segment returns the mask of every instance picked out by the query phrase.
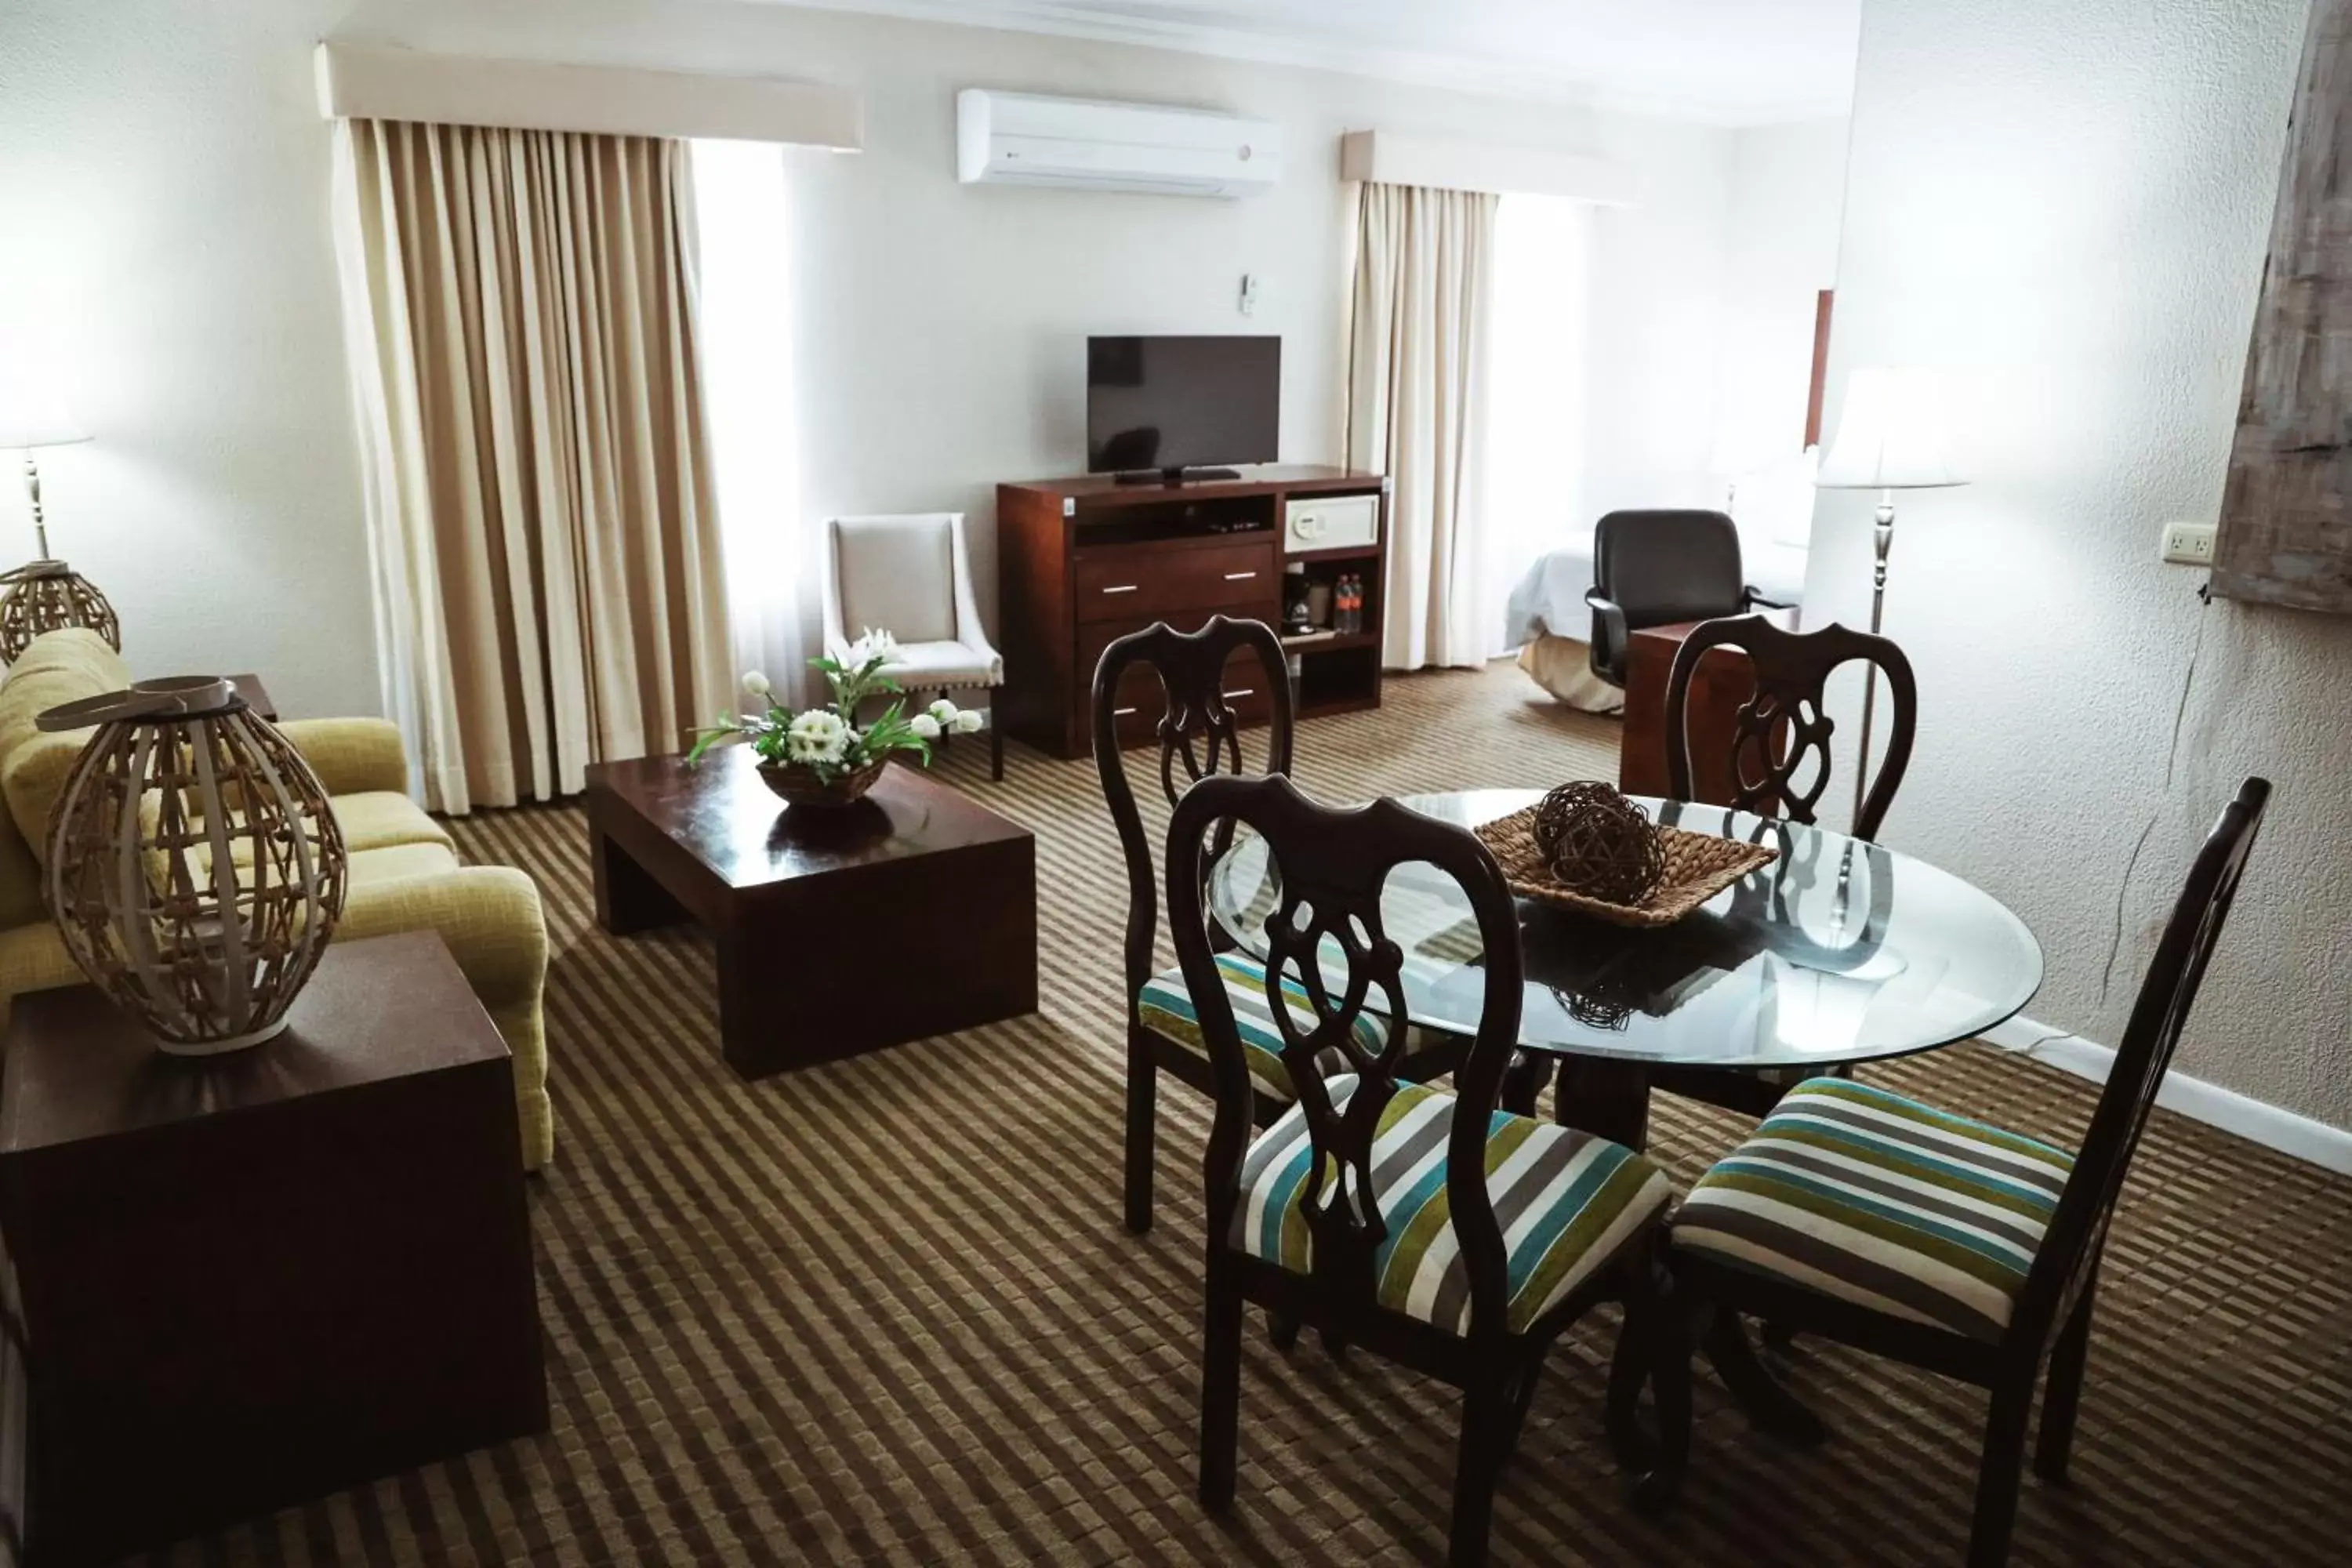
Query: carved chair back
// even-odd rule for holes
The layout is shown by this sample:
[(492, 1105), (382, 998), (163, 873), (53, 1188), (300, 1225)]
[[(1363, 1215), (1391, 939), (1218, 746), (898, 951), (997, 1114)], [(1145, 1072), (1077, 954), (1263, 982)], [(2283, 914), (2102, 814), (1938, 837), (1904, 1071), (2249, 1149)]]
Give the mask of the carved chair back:
[[(1149, 837), (1119, 742), (1115, 709), (1123, 679), (1131, 666), (1148, 665), (1158, 676), (1166, 703), (1156, 727), (1158, 790), (1171, 809), (1188, 787), (1203, 777), (1246, 772), (1239, 724), (1225, 698), (1227, 666), (1237, 649), (1254, 653), (1273, 701), (1265, 738), (1265, 773), (1287, 774), (1291, 765), (1293, 711), (1286, 659), (1277, 636), (1264, 622), (1231, 619), (1220, 614), (1193, 633), (1180, 633), (1163, 622), (1117, 639), (1103, 651), (1092, 686), (1092, 745), (1100, 780), (1124, 856), (1131, 898), (1123, 952), (1129, 1005), (1151, 974), (1157, 916), (1157, 879)], [(1230, 844), (1231, 825), (1215, 828), (1218, 854)]]
[[(1444, 1178), (1451, 1217), (1469, 1272), (1472, 1339), (1502, 1332), (1507, 1316), (1507, 1255), (1484, 1175), (1488, 1129), (1518, 1034), (1523, 974), (1517, 910), (1499, 865), (1472, 834), (1383, 799), (1356, 809), (1328, 809), (1306, 799), (1286, 777), (1203, 779), (1180, 801), (1170, 824), (1167, 878), (1172, 935), (1211, 1058), (1217, 1103), (1205, 1168), (1212, 1246), (1225, 1246), (1241, 1190), (1243, 1163), (1255, 1123), (1250, 1078), (1231, 1002), (1216, 970), (1201, 891), (1207, 837), (1217, 823), (1241, 823), (1262, 837), (1280, 889), (1265, 927), (1267, 1003), (1311, 1140), (1312, 1162), (1299, 1204), (1311, 1240), (1311, 1278), (1326, 1301), (1339, 1310), (1370, 1310), (1376, 1299), (1375, 1255), (1387, 1237), (1372, 1152), (1381, 1115), (1397, 1093), (1410, 1022), (1402, 976), (1403, 951), (1383, 930), (1380, 895), (1398, 865), (1424, 862), (1454, 879), (1467, 897), (1485, 953), (1484, 1003), (1477, 1032), (1454, 1079), (1458, 1102), (1450, 1131)], [(1377, 994), (1388, 1026), (1374, 1050), (1353, 1027)], [(1326, 1071), (1353, 1074), (1357, 1083), (1343, 1105), (1335, 1105)], [(1311, 1020), (1302, 1025), (1282, 994), (1287, 981)]]
[(2201, 845), (2146, 973), (2116, 1056), (2068, 1180), (2021, 1294), (2011, 1330), (2020, 1343), (2039, 1346), (2063, 1321), (2097, 1263), (2118, 1194), (2232, 904), (2272, 791), (2268, 781), (2248, 778)]
[[(1835, 725), (1822, 705), (1826, 683), (1832, 672), (1848, 662), (1862, 661), (1885, 676), (1890, 691), (1888, 744), (1853, 828), (1853, 837), (1874, 841), (1906, 770), (1916, 734), (1917, 689), (1908, 659), (1894, 641), (1833, 624), (1815, 632), (1789, 632), (1761, 615), (1704, 622), (1683, 641), (1670, 672), (1665, 702), (1669, 787), (1676, 798), (1690, 799), (1693, 774), (1686, 723), (1689, 687), (1702, 658), (1714, 647), (1734, 646), (1748, 653), (1755, 673), (1755, 694), (1738, 712), (1729, 761), (1735, 789), (1732, 807), (1811, 824), (1832, 772), (1829, 742)], [(1810, 781), (1800, 781), (1809, 764)]]

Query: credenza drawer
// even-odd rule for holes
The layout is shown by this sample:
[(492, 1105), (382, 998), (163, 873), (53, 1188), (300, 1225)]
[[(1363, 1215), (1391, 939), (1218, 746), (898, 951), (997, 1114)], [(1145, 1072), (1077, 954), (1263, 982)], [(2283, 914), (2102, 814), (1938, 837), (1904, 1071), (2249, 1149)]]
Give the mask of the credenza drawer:
[(1118, 620), (1146, 624), (1172, 611), (1228, 609), (1278, 600), (1279, 566), (1274, 544), (1269, 539), (1239, 544), (1187, 550), (1122, 551), (1080, 557), (1076, 569), (1075, 618), (1081, 624)]
[[(1125, 669), (1114, 699), (1114, 720), (1121, 746), (1139, 745), (1153, 739), (1167, 707), (1166, 692), (1151, 666), (1138, 662)], [(1242, 726), (1262, 725), (1270, 720), (1274, 702), (1268, 677), (1257, 655), (1246, 648), (1236, 648), (1227, 660), (1222, 689), (1225, 703)], [(1104, 650), (1117, 638), (1151, 623), (1091, 625), (1079, 630), (1077, 667), (1083, 677), (1090, 717), (1093, 678)], [(1264, 759), (1259, 749), (1250, 748), (1247, 754), (1255, 766), (1263, 767)], [(1197, 626), (1186, 625), (1179, 629), (1197, 629)]]

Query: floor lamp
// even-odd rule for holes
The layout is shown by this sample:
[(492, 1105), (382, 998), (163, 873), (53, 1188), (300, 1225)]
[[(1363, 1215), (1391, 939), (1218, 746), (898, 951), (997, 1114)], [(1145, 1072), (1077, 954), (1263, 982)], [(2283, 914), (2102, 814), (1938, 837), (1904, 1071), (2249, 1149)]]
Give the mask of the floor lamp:
[(0, 575), (7, 592), (0, 599), (0, 659), (14, 662), (34, 637), (47, 631), (75, 626), (91, 627), (119, 650), (120, 632), (114, 611), (96, 587), (49, 553), (36, 448), (83, 442), (90, 437), (68, 411), (45, 377), (34, 373), (25, 357), (0, 348), (0, 451), (21, 450), (23, 476), (37, 542), (37, 559)]
[[(1916, 369), (1864, 368), (1854, 371), (1848, 381), (1837, 434), (1814, 479), (1817, 488), (1878, 490), (1874, 532), (1874, 560), (1870, 631), (1880, 633), (1897, 489), (1949, 488), (1967, 482), (1948, 460), (1941, 392), (1932, 374)], [(1875, 667), (1866, 669), (1854, 801), (1855, 820), (1860, 818), (1869, 765), (1875, 689)]]

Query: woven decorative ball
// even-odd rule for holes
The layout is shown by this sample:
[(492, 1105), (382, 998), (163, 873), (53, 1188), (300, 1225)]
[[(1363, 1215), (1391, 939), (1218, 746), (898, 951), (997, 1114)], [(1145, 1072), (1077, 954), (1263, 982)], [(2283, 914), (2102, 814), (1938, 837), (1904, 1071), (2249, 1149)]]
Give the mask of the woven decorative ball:
[(1658, 887), (1666, 868), (1658, 833), (1645, 810), (1606, 784), (1583, 780), (1551, 790), (1538, 808), (1531, 832), (1561, 885), (1586, 896), (1622, 904), (1638, 904)]
[(37, 721), (45, 731), (100, 726), (73, 763), (48, 823), (45, 894), (68, 952), (94, 984), (148, 1027), (166, 1053), (206, 1056), (260, 1043), (283, 1029), (288, 1009), (316, 967), (343, 910), (347, 858), (340, 829), (319, 778), (279, 731), (250, 710), (227, 680), (206, 677), (149, 682), (43, 712)]
[(96, 631), (118, 652), (121, 647), (119, 622), (113, 609), (97, 587), (60, 561), (40, 559), (0, 575), (0, 581), (10, 584), (5, 597), (0, 597), (0, 658), (13, 664), (39, 634), (68, 627), (83, 626)]

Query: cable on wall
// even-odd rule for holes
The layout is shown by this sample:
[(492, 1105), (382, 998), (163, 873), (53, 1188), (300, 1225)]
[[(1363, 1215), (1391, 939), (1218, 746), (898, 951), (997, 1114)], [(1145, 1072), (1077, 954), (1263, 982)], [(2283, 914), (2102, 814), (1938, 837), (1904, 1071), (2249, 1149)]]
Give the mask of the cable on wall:
[[(2163, 790), (2168, 799), (2175, 778), (2179, 742), (2189, 697), (2192, 691), (2212, 600), (2210, 585), (2200, 585), (2197, 591), (2200, 605), (2169, 738)], [(2123, 938), (2129, 885), (2144, 848), (2164, 810), (2160, 803), (2141, 830), (2126, 863), (2117, 892), (2109, 949), (2104, 968), (2099, 996), (2102, 1005), (2107, 999)]]

